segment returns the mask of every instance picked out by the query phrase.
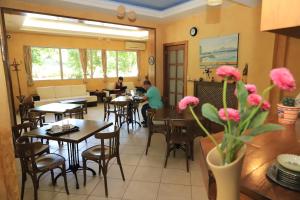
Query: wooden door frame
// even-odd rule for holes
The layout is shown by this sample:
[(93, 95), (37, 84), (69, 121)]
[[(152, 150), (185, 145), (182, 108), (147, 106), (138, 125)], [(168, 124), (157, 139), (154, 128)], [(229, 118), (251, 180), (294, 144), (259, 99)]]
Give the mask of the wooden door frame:
[(188, 41), (186, 40), (184, 41), (168, 43), (164, 43), (163, 46), (163, 95), (164, 97), (168, 96), (168, 88), (166, 80), (168, 79), (168, 73), (167, 62), (166, 55), (167, 57), (166, 50), (167, 48), (171, 46), (182, 45), (184, 45), (184, 83), (184, 89), (183, 96), (186, 96), (187, 90), (187, 78), (188, 60)]

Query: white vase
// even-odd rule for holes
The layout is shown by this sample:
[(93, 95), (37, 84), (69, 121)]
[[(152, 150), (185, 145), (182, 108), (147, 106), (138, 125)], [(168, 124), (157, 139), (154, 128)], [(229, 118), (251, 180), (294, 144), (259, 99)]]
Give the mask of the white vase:
[(231, 163), (226, 165), (222, 165), (222, 162), (221, 157), (219, 153), (216, 148), (216, 147), (209, 152), (206, 159), (209, 166), (214, 176), (216, 181), (217, 193), (217, 200), (239, 200), (240, 198), (240, 179), (243, 162), (244, 157), (246, 152), (246, 145), (244, 145), (240, 150), (237, 155), (236, 159)]

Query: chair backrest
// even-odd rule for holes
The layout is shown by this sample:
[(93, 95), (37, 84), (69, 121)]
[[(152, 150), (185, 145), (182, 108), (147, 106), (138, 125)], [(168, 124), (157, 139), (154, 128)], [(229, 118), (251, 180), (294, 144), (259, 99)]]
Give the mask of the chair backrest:
[(100, 139), (100, 143), (101, 149), (100, 159), (105, 160), (106, 158), (109, 160), (114, 157), (116, 157), (119, 153), (119, 147), (120, 141), (119, 143), (120, 137), (120, 128), (116, 126), (114, 127), (114, 131), (110, 132), (100, 132), (95, 134), (95, 138)]
[(168, 130), (168, 126), (167, 121), (154, 121), (154, 118), (156, 111), (155, 109), (148, 109), (147, 112), (147, 118), (148, 130), (150, 134), (155, 133), (161, 133), (166, 134), (166, 133)]
[(84, 119), (84, 110), (82, 106), (77, 108), (67, 110), (66, 113), (70, 118), (80, 119)]
[(169, 120), (169, 130), (167, 133), (167, 140), (171, 140), (175, 142), (184, 142), (189, 140), (190, 138), (189, 134), (190, 134), (187, 130), (188, 123), (184, 120)]
[(112, 99), (113, 98), (109, 96), (107, 97), (103, 97), (104, 112), (105, 112), (110, 109), (110, 105), (111, 107), (110, 103)]
[(33, 129), (34, 129), (34, 125), (30, 122), (26, 122), (26, 123), (16, 125), (12, 127), (13, 145), (14, 143), (15, 153), (15, 154), (18, 158), (18, 155), (16, 153), (16, 143), (17, 139), (21, 137), (22, 135), (22, 133), (27, 132)]
[(118, 101), (120, 102), (115, 102), (114, 105), (115, 106), (115, 110), (118, 111), (118, 114), (126, 114), (127, 112), (128, 107), (130, 103), (130, 101)]
[(40, 148), (43, 144), (40, 142), (29, 143), (28, 137), (20, 136), (16, 141), (16, 153), (19, 157), (20, 158), (22, 167), (28, 172), (30, 167), (32, 171), (37, 170), (36, 162), (35, 157), (35, 149), (36, 149)]
[(33, 128), (37, 128), (38, 126), (42, 127), (43, 125), (42, 117), (42, 113), (38, 112), (29, 111), (28, 114), (28, 119), (30, 123), (31, 121)]

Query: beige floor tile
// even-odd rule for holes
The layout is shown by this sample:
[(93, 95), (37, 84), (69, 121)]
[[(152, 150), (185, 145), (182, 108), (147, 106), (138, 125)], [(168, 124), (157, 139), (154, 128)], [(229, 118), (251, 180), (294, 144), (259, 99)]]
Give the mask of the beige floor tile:
[(201, 172), (200, 170), (191, 170), (191, 184), (194, 186), (204, 186), (202, 173)]
[(158, 200), (191, 200), (191, 186), (178, 185), (168, 184), (160, 184), (160, 186), (158, 196)]
[(141, 166), (157, 167), (163, 167), (164, 161), (164, 157), (160, 156), (153, 156), (147, 155), (149, 156), (142, 156), (141, 160), (139, 164)]
[(162, 173), (162, 168), (150, 167), (146, 167), (138, 166), (137, 169), (136, 169), (132, 179), (138, 181), (143, 181), (156, 182), (160, 182)]
[(144, 146), (140, 146), (126, 145), (122, 145), (122, 147), (120, 147), (120, 153), (121, 155), (126, 154), (142, 155), (144, 153), (145, 149), (145, 147)]
[(188, 173), (184, 170), (172, 169), (163, 169), (162, 177), (161, 182), (164, 183), (179, 184), (186, 185), (190, 185), (191, 183), (190, 173)]
[[(55, 196), (58, 193), (53, 192), (45, 191), (38, 190), (38, 199), (45, 200), (52, 200)], [(24, 194), (24, 200), (33, 200), (34, 198), (34, 193), (33, 189), (25, 189)]]
[[(108, 197), (113, 198), (122, 198), (124, 194), (129, 183), (129, 181), (125, 181), (118, 179), (109, 179), (107, 180), (108, 186)], [(105, 197), (105, 193), (104, 180), (103, 180), (99, 182), (91, 194), (92, 196)]]
[[(122, 177), (119, 165), (118, 164), (114, 164), (109, 168), (108, 172), (107, 177), (111, 178), (122, 179)], [(125, 179), (130, 180), (136, 168), (136, 166), (134, 165), (122, 165), (123, 170), (125, 177)]]
[(208, 200), (207, 192), (205, 188), (203, 187), (196, 186), (192, 186), (192, 200)]
[(70, 194), (82, 194), (86, 195), (90, 194), (99, 182), (103, 180), (98, 175), (94, 176), (87, 176), (86, 182), (86, 186), (83, 185), (83, 176), (81, 175), (77, 175), (78, 179), (79, 187), (79, 189), (76, 189), (75, 180), (75, 178), (74, 178), (70, 181), (69, 182), (69, 190)]
[(64, 193), (58, 193), (54, 198), (53, 200), (86, 200), (88, 196), (86, 195), (70, 194), (68, 195)]
[(108, 198), (93, 196), (89, 196), (88, 200), (121, 200), (121, 198)]
[[(188, 169), (186, 167), (186, 161), (185, 156), (183, 156), (180, 154), (176, 154), (176, 155), (175, 159), (172, 154), (171, 154), (168, 159), (167, 166), (166, 168), (171, 169), (180, 169), (184, 170)], [(190, 161), (189, 162), (190, 164)]]
[[(120, 157), (122, 165), (138, 165), (139, 162), (141, 158), (141, 155), (127, 154), (121, 154)], [(117, 161), (116, 160), (112, 163), (117, 164)]]
[(124, 199), (133, 200), (142, 200), (140, 199), (147, 200), (156, 200), (157, 193), (159, 188), (159, 183), (141, 182), (136, 181), (132, 181), (129, 185), (124, 196)]

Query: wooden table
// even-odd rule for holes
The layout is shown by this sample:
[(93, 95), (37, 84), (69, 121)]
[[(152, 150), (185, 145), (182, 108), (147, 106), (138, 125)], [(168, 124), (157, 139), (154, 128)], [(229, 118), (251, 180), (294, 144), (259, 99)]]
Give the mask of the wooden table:
[(55, 114), (55, 118), (57, 122), (58, 121), (62, 119), (62, 114), (63, 114), (68, 110), (78, 108), (82, 105), (80, 104), (74, 104), (68, 103), (70, 104), (60, 103), (49, 103), (51, 104), (47, 104), (30, 109), (30, 111), (46, 113), (51, 113)]
[[(61, 125), (67, 121), (65, 120), (53, 123), (50, 125), (44, 126), (26, 133), (24, 133), (24, 136), (39, 138), (50, 140), (62, 141), (67, 143), (68, 152), (68, 156), (69, 166), (67, 170), (68, 173), (72, 172), (76, 179), (76, 187), (79, 188), (78, 180), (76, 172), (82, 168), (79, 163), (79, 158), (80, 154), (79, 153), (78, 144), (98, 132), (112, 125), (112, 123), (107, 122), (90, 120), (76, 119), (68, 119), (68, 122), (71, 124), (79, 127), (79, 131), (58, 136), (53, 136), (46, 134), (46, 130), (51, 128), (54, 125)], [(93, 170), (89, 168), (90, 172), (91, 170), (94, 176), (96, 174)], [(60, 176), (58, 175), (55, 180)], [(65, 104), (68, 105), (70, 104)]]
[[(245, 194), (253, 199), (264, 200), (270, 199), (275, 200), (300, 200), (300, 192), (293, 191), (285, 188), (273, 182), (266, 177), (266, 173), (268, 168), (276, 159), (279, 154), (286, 153), (295, 154), (300, 155), (300, 121), (299, 119), (295, 125), (296, 126), (290, 125), (285, 126), (285, 130), (278, 132), (270, 132), (257, 137), (252, 142), (250, 142), (256, 146), (247, 145), (247, 151), (243, 166), (241, 178), (241, 192)], [(201, 140), (201, 145), (203, 153), (203, 157), (201, 156), (200, 160), (204, 159), (208, 153), (214, 146), (207, 137)], [(223, 133), (218, 133), (213, 136), (220, 142), (223, 136)]]
[(189, 110), (180, 111), (180, 112), (174, 108), (164, 107), (160, 109), (157, 109), (154, 116), (154, 120), (160, 121), (175, 120), (183, 120), (190, 121), (194, 120), (194, 119), (192, 115)]
[(81, 99), (73, 99), (60, 101), (60, 103), (65, 104), (79, 104), (83, 105), (84, 110), (87, 115), (87, 100), (83, 98), (79, 98)]

